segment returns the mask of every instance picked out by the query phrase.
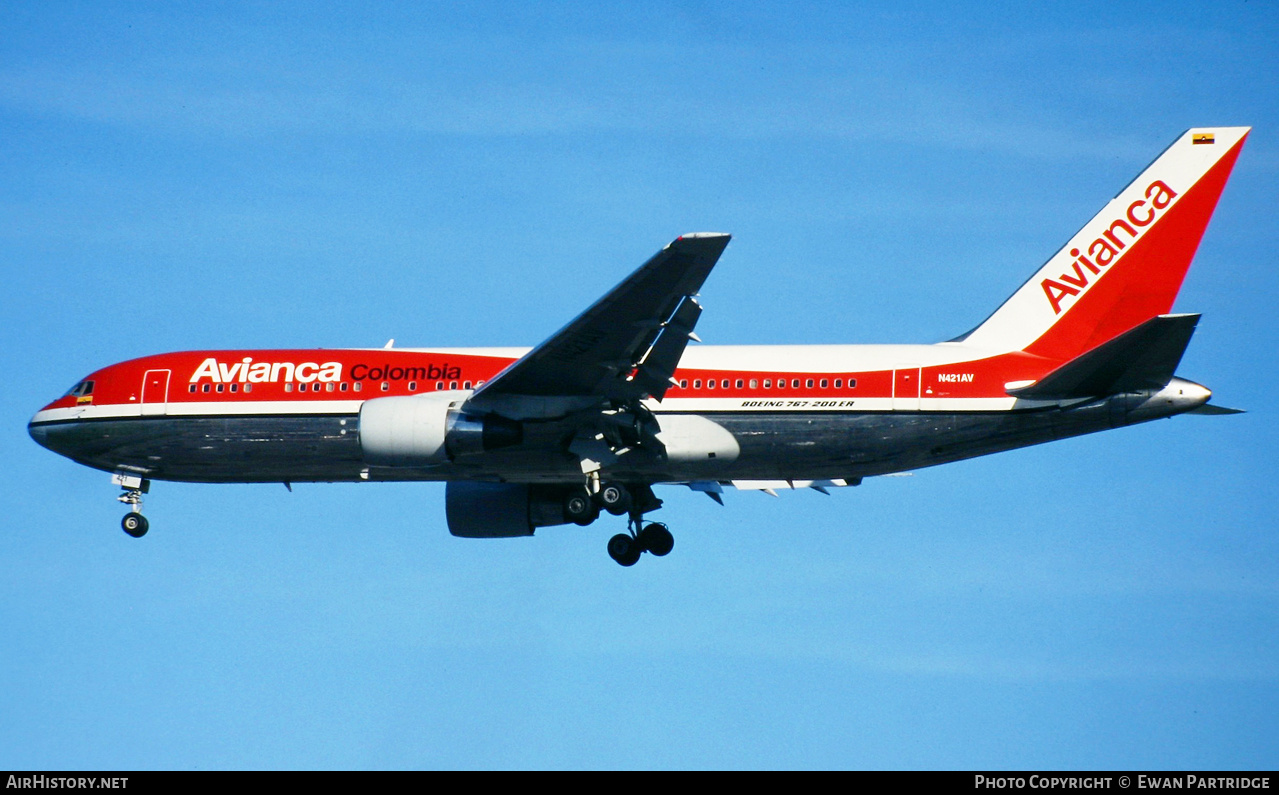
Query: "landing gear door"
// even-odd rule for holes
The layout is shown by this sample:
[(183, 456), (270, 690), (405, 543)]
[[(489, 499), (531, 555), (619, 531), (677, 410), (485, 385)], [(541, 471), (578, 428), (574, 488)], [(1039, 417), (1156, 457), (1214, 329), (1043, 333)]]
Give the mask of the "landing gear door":
[(892, 405), (893, 411), (918, 411), (920, 407), (921, 383), (921, 367), (916, 364), (899, 364), (895, 366)]
[(166, 369), (163, 370), (148, 370), (144, 375), (141, 396), (141, 415), (162, 415), (166, 413), (167, 396), (171, 371)]

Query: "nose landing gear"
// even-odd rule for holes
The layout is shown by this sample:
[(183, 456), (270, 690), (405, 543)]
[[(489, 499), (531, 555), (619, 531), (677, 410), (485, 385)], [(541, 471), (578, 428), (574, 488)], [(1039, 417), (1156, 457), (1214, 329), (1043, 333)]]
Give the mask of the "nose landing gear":
[(149, 491), (150, 481), (138, 476), (119, 473), (112, 475), (112, 484), (119, 485), (124, 492), (117, 497), (118, 501), (130, 506), (130, 512), (125, 515), (121, 522), (121, 526), (125, 533), (134, 538), (139, 538), (145, 535), (149, 529), (149, 523), (142, 513), (142, 495)]

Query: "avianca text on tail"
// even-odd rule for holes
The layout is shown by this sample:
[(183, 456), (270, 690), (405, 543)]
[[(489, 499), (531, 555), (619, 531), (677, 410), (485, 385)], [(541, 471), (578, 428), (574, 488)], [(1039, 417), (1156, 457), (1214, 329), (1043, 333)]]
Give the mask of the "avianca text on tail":
[(695, 344), (704, 283), (730, 241), (726, 233), (693, 233), (676, 238), (564, 327), (533, 348), (384, 348), (329, 350), (229, 350), (158, 354), (97, 369), (33, 416), (28, 429), (35, 441), (83, 465), (109, 472), (129, 510), (121, 524), (134, 537), (148, 532), (140, 504), (152, 481), (235, 482), (444, 481), (448, 529), (456, 536), (484, 538), (531, 536), (538, 527), (592, 524), (604, 513), (627, 517), (626, 528), (607, 541), (610, 556), (624, 566), (672, 551), (675, 538), (665, 524), (644, 518), (662, 506), (654, 487), (685, 486), (722, 502), (725, 488), (766, 491), (854, 486), (864, 479), (1186, 413), (1225, 414), (1205, 387), (1174, 375), (1199, 316), (1172, 313), (1174, 300), (1249, 131), (1246, 127), (1189, 129), (1170, 145), (981, 324), (958, 339), (932, 345), (717, 346)]
[[(1046, 277), (1041, 283), (1055, 314), (1061, 314), (1063, 301), (1070, 297), (1078, 297), (1100, 278), (1101, 270), (1116, 261), (1128, 244), (1135, 241), (1143, 230), (1154, 223), (1157, 212), (1169, 206), (1178, 194), (1160, 180), (1154, 180), (1145, 191), (1145, 197), (1130, 204), (1124, 217), (1115, 219), (1088, 247), (1087, 254), (1082, 253), (1079, 248), (1071, 248), (1069, 254), (1075, 260), (1069, 264), (1073, 269), (1073, 275), (1064, 273), (1059, 276), (1061, 282)], [(1096, 277), (1090, 280), (1088, 273)]]

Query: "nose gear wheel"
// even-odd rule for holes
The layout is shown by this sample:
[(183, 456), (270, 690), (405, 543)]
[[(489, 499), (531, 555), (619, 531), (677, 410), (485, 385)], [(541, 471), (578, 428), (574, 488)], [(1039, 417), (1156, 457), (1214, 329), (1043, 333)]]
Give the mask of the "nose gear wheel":
[(122, 517), (121, 525), (124, 532), (134, 538), (140, 538), (148, 532), (149, 528), (149, 522), (141, 513), (131, 512)]
[(134, 538), (139, 538), (145, 535), (149, 529), (149, 522), (142, 514), (142, 507), (143, 495), (149, 491), (150, 481), (132, 474), (116, 473), (113, 477), (113, 482), (122, 488), (123, 493), (116, 497), (118, 501), (129, 506), (131, 511), (122, 518), (121, 526), (125, 533)]

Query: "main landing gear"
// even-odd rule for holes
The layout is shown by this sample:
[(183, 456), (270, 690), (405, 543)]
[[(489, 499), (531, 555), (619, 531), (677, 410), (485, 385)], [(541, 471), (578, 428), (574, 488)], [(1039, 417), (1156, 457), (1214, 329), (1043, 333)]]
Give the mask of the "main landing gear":
[(615, 535), (609, 540), (607, 548), (611, 558), (622, 566), (633, 566), (645, 551), (660, 558), (673, 550), (674, 539), (667, 526), (659, 522), (644, 524), (643, 515), (661, 507), (662, 503), (647, 484), (624, 484), (613, 480), (590, 484), (587, 488), (572, 490), (565, 495), (564, 514), (569, 521), (582, 526), (591, 525), (604, 511), (614, 515), (629, 515), (628, 532)]
[(118, 473), (113, 475), (112, 482), (122, 488), (123, 493), (117, 497), (118, 501), (130, 506), (130, 512), (125, 515), (121, 522), (121, 526), (125, 533), (134, 538), (139, 538), (145, 535), (149, 529), (149, 523), (142, 513), (142, 495), (149, 491), (149, 480), (136, 476)]
[(636, 532), (641, 520), (631, 520), (631, 533), (623, 533), (613, 536), (608, 543), (608, 552), (611, 558), (620, 565), (628, 567), (637, 563), (642, 553), (647, 552), (658, 557), (666, 556), (674, 547), (674, 539), (667, 526), (663, 523), (656, 522), (650, 523)]

